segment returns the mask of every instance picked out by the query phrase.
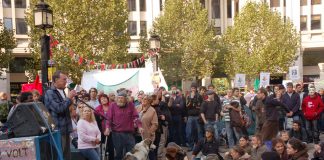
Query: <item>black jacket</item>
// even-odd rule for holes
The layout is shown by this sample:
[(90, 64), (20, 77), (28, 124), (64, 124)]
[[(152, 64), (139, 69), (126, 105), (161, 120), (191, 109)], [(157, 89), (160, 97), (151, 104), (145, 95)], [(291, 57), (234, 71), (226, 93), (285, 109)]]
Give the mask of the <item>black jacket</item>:
[(190, 95), (187, 96), (186, 101), (187, 112), (188, 116), (199, 116), (200, 110), (201, 105), (203, 101), (203, 98), (197, 91), (192, 99)]
[(204, 138), (200, 140), (194, 148), (193, 152), (191, 153), (194, 155), (196, 155), (201, 151), (204, 156), (207, 156), (209, 154), (219, 154), (218, 152), (219, 144), (217, 140), (215, 139), (211, 140), (213, 141), (208, 141), (206, 140), (208, 139)]

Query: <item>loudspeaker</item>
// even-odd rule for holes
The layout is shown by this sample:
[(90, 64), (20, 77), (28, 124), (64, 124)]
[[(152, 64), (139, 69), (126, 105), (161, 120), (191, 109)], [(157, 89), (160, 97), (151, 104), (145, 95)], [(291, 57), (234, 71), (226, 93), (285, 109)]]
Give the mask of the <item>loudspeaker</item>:
[(31, 102), (29, 103), (24, 103), (18, 104), (12, 114), (8, 119), (7, 123), (9, 128), (13, 133), (13, 137), (17, 137), (36, 136), (48, 133), (48, 127), (49, 125), (49, 129), (54, 130), (55, 126), (55, 124), (50, 114), (47, 109), (42, 103)]

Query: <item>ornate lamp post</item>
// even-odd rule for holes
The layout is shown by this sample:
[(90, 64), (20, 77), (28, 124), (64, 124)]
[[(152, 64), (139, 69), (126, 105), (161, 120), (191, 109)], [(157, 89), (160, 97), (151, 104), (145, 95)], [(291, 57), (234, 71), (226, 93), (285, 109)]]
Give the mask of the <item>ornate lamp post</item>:
[(49, 28), (53, 28), (53, 13), (48, 4), (43, 1), (45, 0), (41, 0), (36, 6), (36, 7), (34, 11), (34, 17), (35, 27), (42, 29), (44, 31), (44, 35), (41, 38), (41, 70), (42, 78), (41, 76), (43, 87), (43, 93), (45, 92), (46, 88), (48, 85), (48, 64), (50, 49), (50, 38), (46, 33), (46, 29)]
[(154, 56), (152, 57), (153, 63), (153, 71), (156, 72), (158, 71), (158, 53), (160, 49), (160, 37), (157, 35), (151, 35), (150, 39), (149, 40), (150, 45), (150, 49), (153, 53), (154, 51)]

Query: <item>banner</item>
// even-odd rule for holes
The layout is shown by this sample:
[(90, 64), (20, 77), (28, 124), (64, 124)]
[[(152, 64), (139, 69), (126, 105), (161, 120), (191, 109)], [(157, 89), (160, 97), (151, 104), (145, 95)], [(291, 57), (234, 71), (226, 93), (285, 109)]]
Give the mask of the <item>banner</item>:
[(36, 151), (35, 146), (34, 139), (29, 139), (25, 137), (21, 138), (18, 138), (6, 140), (0, 140), (0, 159), (3, 160), (35, 160), (36, 158)]
[(247, 75), (243, 74), (236, 74), (235, 77), (235, 81), (234, 85), (235, 87), (239, 87), (240, 88), (245, 87), (245, 76)]
[(289, 67), (289, 76), (291, 80), (299, 80), (300, 76), (299, 75), (299, 70), (298, 66), (292, 66), (294, 67)]
[(107, 93), (114, 92), (121, 88), (125, 88), (132, 91), (132, 93), (137, 93), (139, 90), (138, 82), (139, 78), (139, 71), (137, 71), (134, 75), (125, 81), (121, 82), (121, 83), (113, 85), (105, 85), (99, 82), (97, 82), (97, 89), (100, 90), (104, 91), (104, 93)]
[(260, 75), (260, 87), (266, 87), (270, 85), (270, 73), (266, 72), (261, 72)]

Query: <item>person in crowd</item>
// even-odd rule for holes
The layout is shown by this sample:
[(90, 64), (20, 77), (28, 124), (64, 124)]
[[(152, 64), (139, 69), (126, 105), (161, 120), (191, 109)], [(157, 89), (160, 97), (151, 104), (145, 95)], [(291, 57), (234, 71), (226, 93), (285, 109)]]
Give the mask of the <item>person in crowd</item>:
[(81, 95), (83, 95), (87, 93), (87, 91), (83, 89), (81, 89), (80, 92)]
[(302, 110), (302, 104), (304, 99), (308, 94), (305, 92), (304, 91), (303, 84), (298, 83), (297, 85), (296, 83), (295, 89), (296, 93), (298, 93), (300, 97), (300, 107), (298, 111), (299, 113), (300, 119), (302, 123), (302, 126), (304, 129), (306, 124), (302, 122), (305, 122), (304, 114), (301, 113), (303, 113)]
[(166, 160), (189, 160), (187, 156), (187, 154), (185, 150), (180, 147), (180, 146), (173, 142), (169, 142), (171, 143), (168, 143), (166, 150), (166, 155), (165, 153)]
[(175, 142), (176, 144), (181, 145), (182, 143), (182, 120), (182, 116), (184, 108), (185, 105), (183, 100), (178, 94), (176, 86), (172, 86), (171, 89), (171, 95), (168, 104), (172, 117), (172, 123), (169, 129), (170, 131), (170, 142)]
[(306, 120), (306, 129), (308, 136), (308, 143), (313, 143), (311, 142), (318, 143), (319, 141), (319, 134), (318, 123), (321, 114), (324, 109), (324, 104), (319, 96), (315, 93), (315, 89), (316, 88), (313, 87), (309, 88), (309, 95), (305, 97), (302, 104), (302, 108), (303, 114)]
[(143, 91), (139, 91), (137, 97), (137, 98), (134, 103), (134, 104), (136, 108), (140, 106), (142, 103), (142, 99), (144, 95), (144, 92)]
[(52, 78), (53, 82), (53, 86), (49, 89), (47, 90), (45, 94), (44, 103), (52, 117), (55, 123), (55, 129), (56, 129), (60, 130), (61, 136), (64, 159), (68, 160), (71, 159), (70, 150), (70, 134), (73, 130), (72, 127), (72, 123), (69, 108), (73, 101), (73, 99), (76, 95), (76, 94), (75, 90), (70, 91), (67, 97), (64, 91), (67, 82), (67, 78), (66, 74), (59, 70), (54, 73)]
[(218, 155), (218, 157), (221, 157), (218, 150), (219, 146), (218, 142), (214, 135), (215, 134), (215, 130), (212, 126), (208, 126), (205, 130), (205, 137), (198, 142), (194, 149), (192, 153), (192, 157), (193, 159), (200, 153), (198, 152), (202, 152), (202, 156), (205, 157), (207, 157), (207, 155), (214, 154)]
[(256, 97), (264, 103), (265, 117), (265, 122), (262, 127), (261, 133), (262, 135), (263, 141), (270, 141), (275, 137), (276, 137), (279, 131), (279, 114), (277, 108), (279, 106), (286, 111), (288, 116), (290, 116), (294, 113), (288, 111), (289, 110), (285, 104), (281, 103), (278, 99), (274, 99), (270, 97), (267, 97), (267, 92), (264, 88), (260, 88)]
[(289, 160), (308, 160), (309, 156), (307, 152), (307, 145), (298, 139), (294, 138), (292, 138), (288, 141), (287, 148), (287, 153), (289, 157)]
[[(286, 111), (283, 107), (279, 106), (276, 106), (277, 112), (278, 110), (279, 124), (278, 122), (279, 127), (279, 131), (281, 131), (285, 129), (285, 128), (284, 124), (287, 112)], [(282, 102), (282, 97), (283, 93), (278, 90), (277, 90), (273, 96), (275, 96), (274, 98), (278, 101)]]
[[(158, 119), (157, 114), (155, 109), (151, 106), (153, 101), (153, 97), (151, 96), (145, 95), (142, 100), (142, 104), (141, 106), (137, 108), (138, 114), (139, 112), (139, 117), (142, 123), (143, 130), (142, 137), (143, 140), (147, 139), (151, 139), (154, 143), (155, 137), (155, 133), (158, 127)], [(149, 159), (151, 160), (155, 160), (157, 157), (156, 152), (150, 151), (149, 155)]]
[[(262, 127), (265, 121), (266, 121), (265, 110), (265, 105), (263, 100), (258, 98), (258, 94), (253, 100), (251, 104), (252, 111), (254, 111), (256, 116), (255, 123), (255, 131), (256, 133), (260, 133), (262, 129)], [(264, 94), (262, 93), (260, 93), (259, 96), (263, 97)]]
[(302, 129), (301, 122), (297, 120), (295, 120), (294, 122), (293, 120), (292, 129), (290, 129), (289, 133), (289, 137), (291, 138), (295, 138), (300, 140), (304, 142), (307, 142), (307, 133), (303, 127)]
[(251, 100), (252, 102), (253, 97), (257, 96), (256, 95), (254, 91), (254, 90), (253, 86), (246, 95), (245, 93), (244, 99), (246, 100), (246, 104), (250, 104)]
[(35, 90), (31, 90), (33, 91), (31, 92), (33, 96), (33, 101), (36, 102), (40, 102), (41, 101), (40, 97), (41, 99), (41, 96), (39, 92), (40, 91), (33, 89)]
[(280, 160), (288, 160), (288, 156), (286, 148), (286, 144), (285, 143), (282, 139), (278, 138), (274, 138), (273, 140), (272, 138), (272, 150), (278, 153), (279, 154)]
[(216, 140), (220, 139), (219, 138), (217, 123), (218, 120), (220, 116), (221, 108), (220, 104), (215, 101), (214, 98), (215, 93), (211, 90), (210, 90), (206, 92), (208, 99), (202, 103), (201, 111), (200, 111), (202, 119), (205, 125), (205, 128), (211, 126), (215, 129), (214, 134)]
[(19, 98), (17, 102), (17, 104), (12, 107), (11, 108), (8, 115), (7, 119), (9, 119), (9, 118), (13, 113), (16, 108), (17, 108), (18, 104), (23, 103), (33, 102), (33, 96), (31, 92), (21, 92), (18, 97), (19, 97)]
[(267, 92), (267, 95), (271, 96), (272, 95), (276, 93), (271, 90), (271, 86), (266, 86), (266, 88), (265, 88)]
[(314, 151), (312, 160), (324, 160), (324, 142), (319, 143), (321, 144), (314, 144)]
[(278, 153), (274, 151), (268, 151), (264, 152), (261, 156), (262, 160), (280, 160), (280, 157)]
[(233, 100), (230, 104), (229, 112), (231, 121), (231, 126), (234, 132), (234, 134), (237, 140), (243, 135), (243, 127), (244, 125), (242, 121), (242, 117), (240, 108), (239, 103), (236, 99), (234, 102)]
[(251, 155), (252, 149), (252, 147), (249, 142), (249, 137), (245, 135), (243, 135), (239, 140), (239, 145), (237, 145), (245, 151), (245, 153), (249, 153), (247, 154)]
[(289, 131), (285, 130), (281, 131), (279, 133), (279, 138), (284, 141), (285, 144), (287, 144), (290, 138)]
[(251, 158), (251, 156), (247, 153), (240, 147), (236, 146), (235, 146), (230, 150), (229, 154), (226, 154), (224, 159), (227, 160), (250, 160)]
[(7, 93), (1, 92), (0, 93), (0, 126), (2, 122), (3, 123), (4, 123), (8, 120), (7, 119), (9, 112), (13, 106), (13, 102), (12, 104), (8, 99)]
[(109, 99), (109, 103), (110, 101), (111, 103), (115, 102), (115, 98), (116, 96), (114, 92), (110, 92), (108, 95)]
[(238, 100), (240, 104), (240, 107), (242, 107), (246, 105), (247, 103), (247, 102), (244, 98), (240, 92), (239, 88), (233, 88), (233, 91), (232, 89), (234, 99)]
[(259, 134), (252, 136), (252, 147), (251, 156), (251, 160), (259, 160), (261, 159), (261, 155), (267, 150), (267, 148), (263, 143), (261, 135), (257, 135)]
[(77, 136), (78, 138), (77, 131), (77, 123), (79, 118), (76, 112), (76, 107), (75, 109), (74, 105), (72, 105), (69, 107), (70, 115), (71, 115), (72, 127), (73, 131), (70, 134), (72, 144), (76, 149), (77, 147), (77, 139), (78, 141)]
[(225, 123), (225, 128), (228, 141), (229, 148), (232, 148), (235, 144), (234, 138), (233, 129), (231, 125), (230, 113), (229, 110), (231, 109), (231, 105), (230, 104), (233, 99), (232, 95), (232, 91), (230, 88), (228, 91), (227, 89), (227, 94), (223, 99), (223, 104), (222, 108), (221, 115), (224, 119)]
[[(192, 83), (191, 86), (191, 91), (187, 97), (186, 98), (186, 103), (188, 118), (186, 125), (186, 136), (189, 146), (189, 150), (192, 150), (195, 142), (197, 142), (197, 140), (202, 138), (202, 131), (200, 127), (198, 122), (200, 111), (200, 110), (203, 100), (202, 96), (200, 96), (197, 90), (197, 85), (196, 83)], [(195, 130), (198, 133), (196, 134), (195, 135)], [(202, 117), (204, 120), (203, 114)]]
[[(108, 112), (110, 108), (110, 104), (109, 97), (105, 94), (101, 94), (98, 99), (100, 105), (96, 107), (95, 112), (97, 114), (96, 119), (97, 119), (98, 127), (101, 132), (101, 143), (104, 145), (107, 140), (106, 147), (104, 148), (106, 148), (105, 155), (109, 154), (108, 155), (109, 159), (114, 159), (114, 152), (112, 136), (111, 134), (107, 136), (103, 134), (105, 133), (103, 132), (107, 129), (106, 128), (108, 121), (107, 122), (108, 116)], [(106, 137), (107, 138), (109, 139), (106, 140)]]
[(89, 102), (90, 100), (90, 94), (86, 93), (84, 94), (83, 95), (83, 101), (85, 102)]
[(111, 131), (112, 133), (113, 142), (115, 149), (116, 153), (115, 160), (121, 160), (127, 152), (129, 152), (135, 145), (135, 140), (133, 134), (135, 133), (135, 129), (134, 122), (138, 128), (139, 133), (143, 133), (142, 123), (141, 122), (139, 118), (138, 113), (135, 108), (134, 104), (130, 102), (127, 102), (127, 94), (124, 92), (119, 92), (118, 95), (116, 103), (112, 103), (109, 110), (108, 111), (108, 122), (106, 128), (105, 135), (109, 135)]
[(95, 109), (96, 107), (100, 105), (100, 104), (97, 98), (98, 92), (99, 91), (95, 88), (90, 88), (89, 92), (90, 96), (90, 99), (87, 103)]
[(152, 103), (152, 107), (156, 110), (158, 119), (158, 127), (156, 131), (156, 134), (154, 143), (157, 147), (155, 151), (158, 159), (162, 159), (164, 155), (163, 155), (165, 147), (167, 143), (168, 133), (168, 126), (171, 122), (171, 114), (167, 105), (166, 98), (163, 94), (164, 91), (160, 90), (159, 90), (157, 94), (158, 95), (152, 95), (153, 102)]
[(220, 98), (216, 92), (215, 86), (213, 84), (209, 84), (211, 85), (208, 85), (208, 91), (213, 91), (214, 93), (214, 99), (216, 102), (217, 103), (220, 105), (221, 103)]
[(287, 92), (283, 94), (282, 100), (282, 104), (283, 103), (288, 107), (289, 111), (292, 111), (293, 113), (293, 114), (288, 116), (289, 118), (293, 118), (293, 120), (300, 120), (300, 115), (301, 113), (299, 112), (300, 104), (300, 95), (296, 92), (293, 89), (293, 83), (289, 82), (288, 84), (287, 82)]
[(206, 94), (207, 88), (205, 86), (201, 86), (199, 89), (199, 93), (201, 97), (202, 95), (203, 99), (203, 100), (207, 100), (208, 96)]
[[(324, 112), (322, 112), (320, 117), (319, 126), (320, 127), (319, 129), (323, 134), (324, 132)], [(319, 97), (320, 96), (323, 103), (324, 103), (324, 88), (321, 88), (318, 93), (319, 93)]]
[(86, 107), (83, 107), (80, 113), (81, 113), (80, 120), (79, 120), (77, 125), (78, 135), (78, 148), (81, 154), (86, 158), (92, 160), (100, 160), (99, 153), (97, 145), (99, 145), (101, 141), (101, 134), (97, 124), (95, 118), (93, 111), (88, 106), (84, 106)]

